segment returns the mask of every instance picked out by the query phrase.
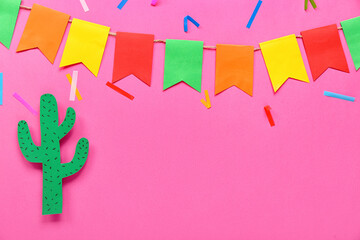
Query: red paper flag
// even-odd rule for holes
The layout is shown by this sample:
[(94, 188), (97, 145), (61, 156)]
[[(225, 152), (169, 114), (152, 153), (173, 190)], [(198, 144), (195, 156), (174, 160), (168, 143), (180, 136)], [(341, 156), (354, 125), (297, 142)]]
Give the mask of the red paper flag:
[(323, 73), (329, 68), (331, 68), (349, 73), (349, 68), (345, 56), (336, 24), (323, 27), (309, 30), (301, 32), (305, 48), (314, 81)]
[(128, 33), (116, 32), (116, 39), (115, 51), (114, 64), (112, 84), (132, 74), (145, 83), (150, 86), (151, 82), (152, 67), (153, 57), (154, 35), (146, 34)]

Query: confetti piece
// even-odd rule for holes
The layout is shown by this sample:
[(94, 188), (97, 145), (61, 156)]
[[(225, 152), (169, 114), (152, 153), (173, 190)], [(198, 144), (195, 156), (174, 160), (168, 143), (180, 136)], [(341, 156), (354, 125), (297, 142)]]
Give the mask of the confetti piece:
[[(77, 88), (76, 89), (76, 95), (79, 101), (82, 100), (82, 97), (79, 92)], [(70, 74), (66, 74), (66, 76), (71, 86), (72, 82), (72, 78)]]
[(80, 0), (80, 2), (85, 12), (88, 12), (89, 10), (89, 9), (85, 0)]
[(352, 97), (348, 96), (339, 94), (327, 91), (324, 91), (324, 95), (326, 96), (340, 99), (353, 102), (355, 101), (355, 97)]
[(157, 0), (152, 0), (151, 3), (152, 6), (156, 6), (157, 2)]
[(275, 125), (272, 115), (270, 111), (271, 107), (267, 105), (267, 106), (264, 107), (265, 112), (271, 127), (275, 126)]
[(106, 85), (119, 93), (128, 98), (131, 100), (135, 99), (133, 98), (135, 97), (121, 89), (109, 82), (107, 82)]
[(188, 15), (184, 18), (184, 32), (187, 32), (188, 30), (188, 21), (192, 22), (196, 27), (198, 27), (201, 25), (193, 19), (193, 18)]
[(116, 7), (121, 10), (127, 2), (129, 0), (122, 0), (118, 6)]
[(208, 109), (212, 108), (211, 107), (211, 104), (209, 95), (208, 90), (203, 91), (205, 92), (205, 94), (206, 100), (202, 99), (200, 100), (203, 105)]
[(72, 81), (71, 85), (70, 96), (69, 100), (71, 101), (75, 101), (75, 94), (77, 87), (78, 71), (73, 71)]
[(3, 73), (0, 73), (0, 105), (3, 105)]
[(263, 1), (259, 0), (255, 8), (249, 21), (246, 27), (250, 29), (251, 26), (253, 22), (255, 17), (257, 14), (260, 7), (262, 3), (262, 2)]
[[(311, 4), (314, 9), (318, 8), (317, 7), (316, 2), (315, 4), (314, 0), (310, 0), (310, 1)], [(309, 0), (305, 0), (305, 8), (303, 9), (307, 10), (308, 6), (308, 2)]]
[(13, 97), (14, 97), (21, 103), (34, 115), (38, 115), (38, 114), (24, 99), (15, 92), (13, 95)]

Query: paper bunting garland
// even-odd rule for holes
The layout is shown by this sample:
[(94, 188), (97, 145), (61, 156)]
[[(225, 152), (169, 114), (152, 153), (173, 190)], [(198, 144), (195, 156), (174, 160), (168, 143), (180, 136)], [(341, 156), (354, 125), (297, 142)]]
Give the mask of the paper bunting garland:
[(227, 89), (233, 86), (235, 86), (242, 90), (249, 95), (252, 96), (253, 92), (254, 59), (254, 46), (227, 45), (219, 44), (216, 47), (216, 66), (215, 89), (215, 94), (218, 94)]
[(303, 61), (299, 47), (295, 35), (290, 35), (280, 38), (271, 40), (266, 42), (260, 43), (260, 46), (265, 62), (272, 84), (274, 92), (277, 92), (280, 87), (285, 83), (288, 78), (290, 78), (306, 82), (309, 82), (309, 80)]
[(13, 35), (18, 14), (21, 2), (21, 0), (1, 0), (0, 3), (0, 41), (3, 45), (9, 49)]
[(349, 73), (349, 69), (343, 49), (338, 31), (336, 24), (326, 26), (301, 32), (303, 39), (305, 49), (314, 81), (329, 68), (331, 68)]
[(151, 80), (153, 57), (154, 35), (149, 34), (145, 34), (127, 33), (117, 32), (116, 35), (115, 53), (114, 60), (113, 76), (112, 83), (114, 83), (132, 74), (145, 83), (149, 86), (151, 85)]
[[(109, 34), (116, 37), (113, 77), (112, 82), (114, 83), (132, 74), (149, 86), (151, 85), (151, 80), (154, 42), (165, 42), (161, 40), (154, 40), (154, 35), (150, 34), (126, 33), (119, 32), (110, 34), (110, 27), (104, 26), (74, 18), (72, 22), (60, 64), (61, 67), (82, 63), (97, 77)], [(202, 41), (177, 40), (166, 40), (164, 76), (163, 90), (165, 90), (180, 82), (184, 82), (201, 93), (203, 49), (216, 49), (216, 65), (215, 94), (219, 94), (232, 86), (236, 86), (252, 97), (253, 91), (254, 57), (254, 50), (253, 46), (229, 45), (219, 44), (215, 47), (211, 46), (204, 47)], [(31, 8), (21, 5), (22, 9), (32, 10), (17, 48), (17, 52), (37, 48), (53, 63), (62, 40), (70, 16), (66, 14), (35, 4)], [(308, 77), (295, 35), (290, 35), (259, 44), (275, 93), (290, 78), (302, 81), (309, 82)], [(314, 81), (329, 68), (349, 72), (348, 66), (338, 32), (337, 25), (331, 25), (301, 32), (311, 71)], [(0, 41), (9, 49), (20, 6), (21, 0), (0, 0)], [(342, 21), (341, 25), (357, 71), (360, 67), (360, 17)]]
[(174, 40), (168, 39), (166, 42), (165, 58), (164, 77), (164, 82), (163, 89), (165, 90), (182, 81), (186, 83), (193, 88), (199, 92), (201, 92), (202, 71), (203, 53), (203, 42), (199, 41), (178, 40)]
[(42, 215), (58, 214), (62, 213), (62, 205), (63, 201), (62, 188), (62, 179), (77, 173), (84, 165), (87, 159), (89, 148), (89, 143), (87, 139), (83, 138), (78, 141), (73, 159), (67, 163), (61, 163), (60, 148), (60, 140), (67, 135), (74, 125), (76, 116), (75, 112), (73, 108), (68, 108), (63, 123), (58, 124), (58, 111), (56, 99), (52, 94), (43, 94), (40, 100), (40, 116), (41, 138), (41, 146), (37, 146), (33, 143), (27, 122), (22, 120), (18, 124), (18, 142), (22, 153), (28, 162), (37, 163), (42, 163), (43, 175), (43, 196)]
[(360, 36), (360, 30), (359, 32), (360, 26), (360, 17), (356, 17), (348, 20), (342, 21), (341, 24), (345, 37), (347, 43), (354, 63), (356, 69), (357, 71), (360, 67), (360, 40), (359, 42)]
[(89, 22), (74, 18), (72, 22), (67, 41), (65, 47), (63, 55), (61, 60), (60, 67), (62, 67), (79, 63), (83, 63), (96, 77), (99, 71), (104, 51), (107, 41), (110, 28), (105, 26), (100, 25)]
[(70, 15), (47, 8), (37, 4), (34, 4), (31, 11), (18, 47), (17, 52), (35, 48), (39, 49), (52, 64), (54, 61), (61, 43), (64, 34), (67, 26)]

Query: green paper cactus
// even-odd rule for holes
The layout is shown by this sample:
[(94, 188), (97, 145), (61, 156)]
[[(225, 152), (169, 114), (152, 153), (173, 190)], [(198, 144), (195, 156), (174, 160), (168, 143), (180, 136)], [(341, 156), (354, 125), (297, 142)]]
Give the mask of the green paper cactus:
[(43, 192), (42, 215), (58, 214), (62, 213), (62, 203), (63, 199), (62, 194), (62, 179), (72, 175), (79, 171), (84, 165), (88, 155), (89, 143), (87, 139), (83, 138), (78, 141), (74, 157), (72, 161), (68, 163), (61, 163), (60, 152), (60, 140), (71, 130), (74, 125), (76, 115), (74, 109), (70, 107), (67, 110), (66, 117), (61, 125), (58, 124), (58, 111), (56, 99), (52, 94), (45, 94), (41, 96), (40, 103), (41, 146), (36, 146), (31, 137), (28, 125), (26, 121), (20, 121), (18, 124), (18, 140), (21, 151), (24, 156), (29, 162), (38, 163), (42, 163), (43, 169)]

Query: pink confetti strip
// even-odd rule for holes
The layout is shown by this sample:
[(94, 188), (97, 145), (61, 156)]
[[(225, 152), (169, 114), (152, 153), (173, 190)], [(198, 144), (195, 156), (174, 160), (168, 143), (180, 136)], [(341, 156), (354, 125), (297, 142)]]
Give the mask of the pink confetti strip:
[(156, 6), (157, 2), (157, 0), (152, 0), (151, 3), (152, 6)]
[(70, 97), (69, 100), (71, 101), (75, 101), (75, 98), (77, 86), (78, 75), (78, 71), (73, 71), (72, 80), (70, 93)]
[(80, 2), (85, 12), (88, 12), (89, 10), (89, 9), (85, 0), (80, 0)]
[(37, 116), (38, 114), (24, 99), (15, 92), (13, 95), (13, 97), (14, 97), (28, 109), (32, 114)]

